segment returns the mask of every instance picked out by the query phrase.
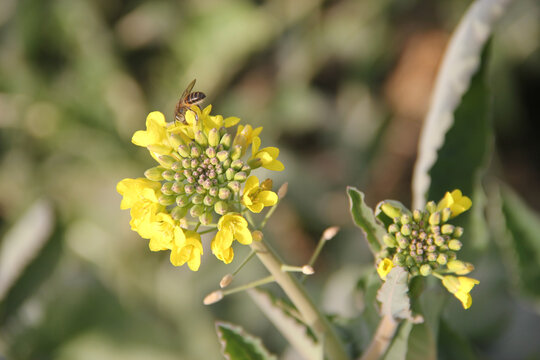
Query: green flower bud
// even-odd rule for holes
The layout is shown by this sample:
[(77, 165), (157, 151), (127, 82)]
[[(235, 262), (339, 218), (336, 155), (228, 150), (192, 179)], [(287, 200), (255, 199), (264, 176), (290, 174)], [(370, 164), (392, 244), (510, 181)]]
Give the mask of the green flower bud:
[(438, 254), (437, 256), (437, 254), (433, 252), (434, 253), (428, 253), (426, 256), (428, 261), (433, 262), (435, 262), (437, 259)]
[(184, 158), (189, 157), (190, 155), (188, 147), (185, 145), (180, 145), (177, 150), (178, 150), (179, 155)]
[(422, 276), (427, 276), (431, 274), (432, 270), (431, 266), (427, 264), (425, 264), (420, 267), (419, 271)]
[(454, 225), (449, 224), (445, 224), (441, 226), (441, 233), (445, 235), (451, 235), (454, 231), (455, 228)]
[(216, 200), (213, 196), (206, 195), (204, 198), (203, 203), (205, 206), (209, 207), (213, 206)]
[(160, 181), (164, 179), (162, 175), (162, 172), (166, 169), (161, 166), (157, 166), (146, 170), (144, 173), (145, 177), (150, 180), (155, 181)]
[(210, 196), (213, 196), (214, 197), (218, 195), (219, 189), (217, 186), (214, 186), (210, 188), (208, 192)]
[(247, 174), (244, 172), (239, 172), (234, 175), (234, 180), (241, 182), (244, 182), (247, 178)]
[(200, 216), (204, 213), (204, 206), (200, 204), (196, 205), (195, 205), (189, 210), (192, 217), (196, 218)]
[(201, 153), (201, 149), (197, 146), (192, 146), (190, 150), (190, 155), (192, 158), (196, 158), (200, 157)]
[(187, 215), (188, 209), (189, 208), (177, 206), (171, 210), (171, 215), (175, 220), (179, 220), (183, 218)]
[(435, 212), (431, 214), (429, 218), (429, 224), (432, 225), (439, 225), (441, 221), (441, 213), (439, 212)]
[(217, 153), (216, 152), (215, 148), (211, 147), (210, 147), (205, 150), (205, 154), (206, 154), (209, 159), (210, 157), (210, 159), (215, 157)]
[(441, 211), (442, 221), (443, 223), (449, 220), (450, 217), (452, 213), (450, 208), (445, 208)]
[(439, 254), (436, 260), (437, 263), (441, 265), (445, 265), (447, 263), (448, 259), (448, 257), (444, 254)]
[(167, 195), (161, 195), (158, 199), (159, 204), (160, 204), (164, 206), (168, 206), (174, 204), (176, 200), (176, 198), (175, 196)]
[(205, 212), (205, 213), (199, 216), (199, 220), (202, 225), (208, 225), (212, 223), (213, 217), (212, 213), (210, 212)]
[(234, 145), (231, 152), (231, 158), (232, 160), (236, 160), (240, 158), (242, 155), (242, 147), (239, 145)]
[(407, 255), (405, 259), (405, 264), (409, 267), (413, 266), (416, 263), (414, 259), (409, 255)]
[(416, 223), (418, 223), (422, 220), (423, 216), (422, 212), (420, 210), (416, 209), (413, 212), (413, 218)]
[(412, 276), (416, 276), (420, 274), (419, 268), (416, 266), (412, 266), (414, 267), (411, 267), (409, 271)]
[(189, 195), (194, 193), (195, 191), (195, 186), (191, 184), (187, 184), (189, 185), (185, 185), (184, 190), (185, 193)]
[(241, 187), (240, 183), (237, 181), (230, 181), (227, 186), (236, 194), (237, 193), (240, 191)]
[(217, 179), (219, 184), (223, 184), (227, 182), (225, 175), (226, 174), (218, 174)]
[(401, 223), (404, 224), (410, 224), (411, 220), (411, 219), (410, 215), (406, 214), (403, 214), (400, 219)]
[(244, 165), (244, 162), (242, 160), (238, 159), (231, 162), (231, 168), (238, 171), (241, 170)]
[(426, 204), (425, 208), (429, 214), (435, 213), (434, 212), (437, 210), (437, 206), (435, 202), (434, 201), (430, 201)]
[(412, 235), (411, 234), (411, 228), (410, 224), (406, 223), (407, 224), (402, 225), (401, 229), (401, 233), (406, 236)]
[(203, 203), (204, 196), (201, 194), (198, 193), (192, 196), (191, 201), (194, 205), (198, 205)]
[(184, 207), (189, 204), (190, 204), (190, 198), (189, 196), (184, 194), (184, 195), (177, 196), (175, 200), (177, 205), (180, 207)]
[(226, 202), (222, 201), (219, 201), (214, 204), (214, 210), (217, 214), (221, 215), (225, 215), (227, 213), (228, 209), (228, 205)]
[(230, 168), (228, 168), (225, 173), (226, 179), (230, 181), (234, 179), (234, 176), (236, 172), (234, 169)]
[(401, 266), (405, 264), (405, 256), (402, 254), (395, 254), (393, 258), (393, 263), (397, 265)]
[(461, 249), (462, 245), (462, 244), (459, 240), (455, 239), (453, 239), (448, 242), (448, 246), (450, 250), (458, 251)]
[(232, 141), (232, 137), (230, 134), (226, 134), (224, 135), (223, 135), (220, 141), (220, 143), (224, 148), (224, 149), (228, 150), (230, 148)]
[(195, 191), (199, 194), (206, 194), (207, 191), (206, 190), (203, 186), (200, 185), (196, 185), (195, 187)]
[(220, 188), (219, 190), (218, 197), (222, 200), (226, 200), (230, 198), (231, 194), (231, 190), (227, 188)]
[(166, 170), (162, 172), (162, 176), (165, 180), (170, 181), (174, 181), (175, 172), (171, 170)]
[(387, 247), (393, 248), (397, 246), (397, 244), (395, 240), (391, 235), (387, 234), (386, 233), (383, 237), (383, 241)]
[(443, 236), (437, 235), (434, 239), (434, 243), (438, 246), (440, 247), (444, 245), (445, 244), (445, 240)]
[(174, 157), (167, 155), (162, 155), (158, 157), (158, 158), (161, 165), (168, 169), (171, 169), (174, 162), (176, 162), (176, 160)]
[(196, 131), (194, 135), (195, 140), (199, 145), (204, 146), (204, 147), (208, 145), (208, 140), (206, 136), (203, 132), (199, 130), (200, 131)]
[(213, 128), (209, 131), (208, 138), (208, 144), (213, 147), (219, 146), (218, 145), (220, 140), (220, 136), (218, 130), (219, 129)]
[(456, 227), (453, 234), (453, 237), (458, 238), (459, 238), (463, 235), (464, 231), (465, 230), (461, 227)]
[(229, 152), (225, 151), (219, 151), (216, 155), (220, 162), (223, 162), (229, 158)]
[(173, 195), (174, 193), (172, 189), (173, 183), (171, 182), (167, 182), (163, 184), (161, 188), (161, 192), (166, 195)]
[(388, 228), (388, 232), (392, 234), (393, 234), (399, 231), (400, 229), (398, 225), (396, 224), (391, 224)]
[(401, 210), (398, 208), (393, 206), (389, 203), (387, 202), (385, 202), (381, 205), (381, 209), (383, 212), (385, 214), (390, 218), (400, 217), (401, 215)]
[(181, 161), (176, 161), (172, 164), (171, 168), (172, 170), (177, 172), (183, 170), (183, 166)]

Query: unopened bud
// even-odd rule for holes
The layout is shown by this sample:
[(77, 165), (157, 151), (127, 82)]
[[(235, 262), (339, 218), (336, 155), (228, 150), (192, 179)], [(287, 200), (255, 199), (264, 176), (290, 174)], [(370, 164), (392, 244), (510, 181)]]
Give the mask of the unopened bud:
[(231, 158), (232, 160), (236, 160), (240, 158), (242, 155), (242, 147), (239, 145), (235, 145), (232, 150), (231, 153)]
[(205, 153), (209, 159), (215, 158), (217, 154), (215, 148), (211, 147), (210, 147), (205, 150)]
[(323, 233), (322, 238), (326, 241), (330, 240), (336, 236), (340, 229), (338, 226), (334, 226), (327, 228)]
[(234, 277), (232, 274), (226, 274), (221, 280), (219, 284), (221, 288), (224, 288), (230, 285), (231, 282), (233, 281)]
[(201, 204), (202, 204), (204, 197), (202, 194), (196, 193), (198, 194), (193, 195), (191, 199), (191, 202), (196, 205)]
[(397, 233), (400, 229), (398, 225), (393, 223), (394, 224), (391, 224), (388, 228), (388, 232), (392, 234)]
[(214, 204), (216, 200), (213, 196), (207, 195), (204, 197), (203, 204), (209, 207), (214, 205)]
[(233, 168), (228, 168), (225, 173), (225, 175), (226, 179), (230, 181), (233, 180), (234, 177), (236, 172)]
[(208, 144), (208, 140), (203, 132), (199, 130), (200, 131), (196, 131), (194, 135), (194, 138), (197, 143), (202, 146), (207, 146)]
[(419, 223), (422, 219), (423, 215), (421, 211), (417, 209), (416, 208), (413, 212), (413, 218), (416, 223)]
[(458, 238), (462, 236), (464, 232), (464, 229), (461, 227), (456, 227), (454, 231), (453, 236), (456, 238)]
[(239, 172), (234, 175), (234, 180), (241, 182), (244, 182), (247, 178), (247, 174), (244, 172)]
[(436, 260), (436, 262), (440, 264), (441, 265), (445, 265), (447, 263), (448, 259), (446, 255), (444, 254), (439, 254)]
[(228, 183), (228, 186), (234, 193), (238, 193), (240, 191), (241, 187), (240, 183), (237, 181), (232, 181)]
[(386, 233), (383, 237), (383, 241), (387, 247), (393, 248), (397, 246), (397, 244), (395, 240), (391, 235), (387, 234)]
[(277, 194), (278, 194), (279, 199), (283, 199), (286, 195), (288, 190), (288, 183), (286, 182), (281, 185), (281, 186), (278, 190)]
[(158, 160), (161, 165), (168, 169), (171, 169), (174, 162), (176, 162), (176, 159), (171, 156), (167, 155), (162, 155), (158, 157)]
[(176, 200), (176, 198), (175, 196), (167, 195), (161, 195), (158, 200), (159, 204), (163, 205), (164, 206), (168, 206), (174, 204)]
[(302, 268), (302, 273), (306, 275), (311, 275), (315, 272), (312, 266), (308, 265), (304, 265)]
[(420, 267), (419, 271), (422, 276), (427, 276), (431, 274), (432, 270), (431, 266), (427, 265), (429, 264), (425, 264)]
[(222, 291), (220, 290), (218, 290), (211, 293), (204, 298), (203, 303), (205, 305), (209, 305), (218, 302), (223, 299), (224, 295)]
[(201, 153), (201, 151), (199, 147), (197, 146), (192, 146), (190, 150), (190, 155), (192, 158), (196, 158), (200, 157)]
[(450, 235), (454, 232), (455, 228), (454, 225), (449, 224), (445, 224), (441, 226), (441, 233), (444, 235)]
[(443, 223), (447, 221), (448, 221), (452, 214), (451, 209), (449, 208), (444, 208), (441, 212), (441, 219)]
[(147, 179), (154, 181), (160, 181), (164, 179), (162, 175), (162, 172), (166, 169), (160, 166), (156, 166), (145, 171), (144, 174)]
[(434, 213), (437, 209), (437, 206), (435, 202), (433, 201), (431, 201), (427, 203), (425, 207), (429, 214), (430, 214)]
[(223, 162), (229, 158), (229, 152), (225, 151), (219, 151), (216, 155), (219, 161)]
[(220, 141), (220, 143), (227, 151), (230, 147), (232, 142), (232, 137), (230, 134), (226, 134), (224, 135), (223, 135)]
[(449, 241), (448, 244), (449, 249), (454, 251), (458, 251), (461, 249), (462, 245), (462, 244), (459, 240), (455, 239), (453, 239)]
[(405, 225), (410, 224), (411, 220), (411, 216), (408, 214), (403, 214), (400, 219), (401, 223)]
[(386, 215), (391, 218), (400, 217), (401, 215), (401, 210), (398, 208), (391, 205), (390, 203), (386, 202), (381, 205), (381, 209), (385, 215), (386, 213)]
[(200, 216), (199, 215), (199, 220), (202, 225), (208, 225), (212, 223), (213, 218), (212, 213), (207, 211), (208, 212), (206, 212)]
[(411, 228), (410, 224), (406, 223), (407, 224), (402, 225), (401, 229), (401, 233), (406, 236), (412, 235), (411, 234)]
[(179, 155), (184, 158), (188, 157), (190, 156), (189, 149), (186, 145), (180, 145), (177, 150), (178, 150)]
[(218, 146), (220, 138), (218, 130), (219, 129), (213, 128), (209, 131), (208, 136), (208, 144), (213, 147)]
[(188, 195), (180, 195), (182, 196), (177, 196), (175, 202), (176, 200), (176, 204), (181, 207), (185, 207), (186, 205), (190, 204), (190, 200)]
[(218, 193), (218, 197), (222, 200), (226, 200), (230, 198), (231, 194), (231, 190), (227, 188), (220, 188)]
[(175, 220), (179, 220), (183, 218), (187, 215), (188, 209), (185, 207), (175, 206), (171, 211), (171, 215)]
[(162, 178), (168, 181), (174, 181), (175, 172), (171, 170), (166, 170), (162, 172)]
[(196, 205), (194, 205), (190, 210), (190, 215), (195, 218), (199, 217), (200, 216), (204, 213), (204, 206), (200, 204)]
[(171, 182), (167, 182), (163, 184), (161, 188), (161, 192), (166, 195), (173, 195), (174, 193), (172, 189), (173, 183)]
[(231, 168), (235, 169), (236, 170), (241, 170), (244, 165), (243, 161), (239, 159), (238, 159), (231, 162)]
[(429, 218), (429, 224), (432, 225), (439, 225), (441, 221), (441, 213), (439, 212), (435, 212), (431, 214)]
[(226, 214), (228, 210), (228, 206), (226, 202), (222, 201), (219, 201), (214, 204), (214, 210), (217, 214), (221, 215), (225, 215)]

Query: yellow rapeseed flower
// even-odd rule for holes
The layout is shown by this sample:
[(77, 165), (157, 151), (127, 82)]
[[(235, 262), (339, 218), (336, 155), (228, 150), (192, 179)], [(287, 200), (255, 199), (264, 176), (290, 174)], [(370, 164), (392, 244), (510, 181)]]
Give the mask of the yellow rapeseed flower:
[(135, 133), (132, 138), (132, 142), (136, 145), (148, 148), (152, 156), (157, 160), (157, 156), (170, 154), (174, 148), (169, 141), (169, 138), (167, 130), (167, 126), (164, 115), (160, 112), (154, 111), (147, 116), (146, 123), (147, 130), (140, 130)]
[(476, 284), (480, 284), (478, 280), (472, 278), (460, 276), (459, 277), (451, 276), (444, 276), (442, 280), (443, 284), (449, 292), (453, 294), (456, 298), (460, 300), (462, 304), (464, 309), (469, 309), (472, 303), (472, 298), (470, 292)]
[(233, 146), (238, 145), (242, 147), (242, 154), (246, 154), (245, 153), (248, 147), (253, 141), (253, 139), (259, 136), (263, 129), (264, 128), (260, 127), (253, 129), (251, 125), (239, 125), (237, 128), (237, 132), (233, 142)]
[(256, 176), (252, 175), (246, 181), (242, 197), (242, 203), (251, 211), (255, 213), (260, 213), (265, 206), (272, 206), (276, 204), (278, 200), (278, 197), (276, 193), (267, 189), (263, 186), (259, 186), (259, 180)]
[(217, 258), (228, 264), (233, 260), (234, 252), (232, 248), (232, 244), (235, 239), (242, 244), (247, 245), (252, 243), (252, 236), (249, 230), (247, 221), (238, 213), (229, 213), (222, 216), (218, 222), (218, 231), (211, 244), (212, 251)]
[(379, 262), (379, 263), (377, 267), (377, 272), (381, 279), (385, 281), (386, 277), (391, 270), (394, 266), (394, 265), (391, 259), (386, 258)]
[(199, 269), (201, 256), (203, 253), (203, 249), (200, 234), (194, 231), (188, 230), (182, 233), (184, 236), (175, 237), (171, 251), (170, 258), (171, 263), (175, 266), (183, 266), (186, 262), (192, 271), (196, 271)]
[(451, 192), (447, 192), (443, 198), (439, 203), (436, 210), (442, 210), (446, 208), (450, 208), (451, 212), (451, 218), (455, 217), (471, 208), (472, 204), (471, 199), (466, 196), (463, 196), (460, 190), (457, 189)]
[(252, 151), (252, 155), (251, 159), (255, 159), (257, 163), (260, 162), (260, 166), (270, 170), (276, 171), (280, 171), (284, 170), (284, 166), (277, 158), (279, 154), (279, 149), (276, 147), (267, 147), (259, 150), (261, 143), (260, 137), (253, 138)]

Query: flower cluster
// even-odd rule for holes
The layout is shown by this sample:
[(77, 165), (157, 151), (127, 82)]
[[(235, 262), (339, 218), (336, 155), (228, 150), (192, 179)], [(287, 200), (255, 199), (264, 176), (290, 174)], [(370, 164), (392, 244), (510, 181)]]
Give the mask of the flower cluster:
[[(191, 270), (198, 270), (203, 249), (201, 234), (217, 231), (210, 246), (216, 257), (226, 263), (230, 263), (234, 255), (232, 244), (235, 239), (242, 244), (250, 244), (253, 239), (246, 220), (242, 214), (246, 209), (258, 214), (264, 207), (276, 205), (278, 197), (272, 190), (272, 181), (268, 179), (260, 183), (258, 178), (250, 173), (260, 167), (278, 171), (285, 169), (278, 159), (279, 149), (274, 147), (260, 148), (262, 127), (254, 129), (249, 125), (238, 125), (235, 135), (226, 129), (236, 126), (241, 119), (234, 117), (224, 118), (220, 115), (211, 115), (211, 105), (202, 110), (195, 106), (186, 112), (184, 122), (167, 123), (163, 114), (159, 112), (151, 112), (146, 119), (146, 130), (136, 132), (131, 140), (134, 144), (147, 148), (158, 165), (145, 171), (145, 178), (125, 179), (118, 183), (117, 190), (123, 197), (121, 209), (130, 209), (132, 229), (148, 240), (151, 251), (171, 250), (170, 260), (173, 265), (180, 266), (187, 263)], [(251, 146), (251, 156), (245, 155)], [(220, 219), (214, 223), (216, 215)]]
[(473, 202), (467, 197), (462, 195), (459, 189), (452, 192), (447, 192), (442, 200), (437, 204), (432, 201), (427, 203), (424, 209), (411, 212), (407, 209), (396, 207), (388, 202), (381, 204), (381, 210), (392, 219), (393, 223), (388, 226), (388, 232), (384, 237), (385, 248), (381, 253), (377, 270), (381, 278), (385, 278), (393, 266), (400, 266), (408, 270), (412, 276), (420, 275), (424, 276), (433, 275), (441, 279), (444, 286), (462, 302), (464, 308), (469, 308), (472, 302), (469, 292), (478, 281), (474, 279), (461, 276), (457, 277), (449, 274), (466, 275), (474, 269), (474, 265), (457, 260), (457, 252), (463, 247), (460, 239), (464, 231), (462, 227), (458, 227), (448, 223), (448, 220), (469, 209)]

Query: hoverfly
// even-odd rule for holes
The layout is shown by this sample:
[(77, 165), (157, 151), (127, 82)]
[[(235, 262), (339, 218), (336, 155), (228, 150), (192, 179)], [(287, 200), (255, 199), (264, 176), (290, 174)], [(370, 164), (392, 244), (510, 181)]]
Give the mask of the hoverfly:
[(182, 94), (176, 106), (175, 111), (175, 120), (185, 124), (186, 122), (184, 116), (186, 112), (192, 105), (196, 105), (202, 102), (206, 97), (204, 93), (199, 91), (191, 92), (195, 84), (196, 80), (195, 78), (187, 87)]

